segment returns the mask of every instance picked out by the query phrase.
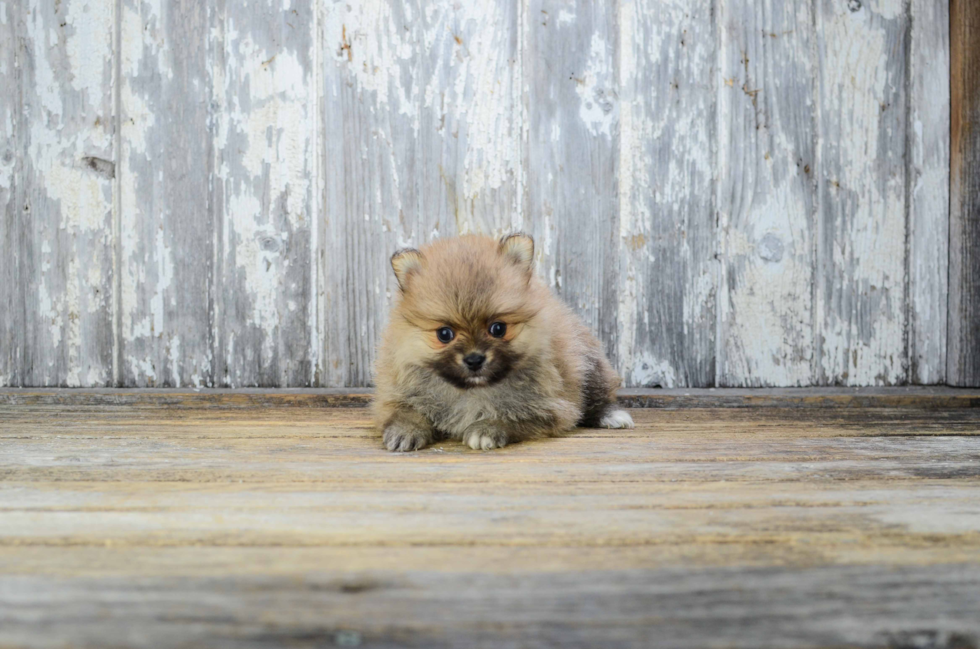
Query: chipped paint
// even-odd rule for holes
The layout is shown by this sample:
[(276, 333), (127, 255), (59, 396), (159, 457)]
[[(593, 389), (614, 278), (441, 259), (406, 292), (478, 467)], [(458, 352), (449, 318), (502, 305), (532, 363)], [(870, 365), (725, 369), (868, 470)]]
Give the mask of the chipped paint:
[[(313, 227), (313, 203), (316, 120), (315, 86), (310, 53), (314, 39), (311, 3), (298, 1), (291, 10), (296, 24), (291, 28), (273, 20), (282, 10), (277, 0), (253, 6), (247, 14), (232, 11), (216, 16), (210, 39), (220, 65), (214, 75), (215, 145), (215, 184), (222, 197), (216, 219), (221, 221), (217, 281), (233, 290), (216, 293), (217, 369), (221, 384), (251, 386), (311, 383), (314, 365), (305, 359), (316, 343), (314, 312), (307, 314), (316, 250), (310, 244)], [(288, 309), (289, 302), (303, 304), (303, 310)]]
[(616, 89), (614, 72), (610, 65), (612, 52), (610, 46), (599, 32), (595, 32), (592, 36), (584, 72), (572, 74), (576, 92), (580, 98), (579, 117), (593, 135), (601, 135), (612, 139), (614, 127), (618, 124), (619, 114), (618, 93)]
[(912, 11), (909, 91), (910, 95), (909, 172), (909, 309), (910, 317), (908, 343), (910, 381), (921, 385), (946, 382), (946, 353), (949, 247), (949, 131), (950, 115), (949, 26), (948, 5), (927, 0), (912, 0)]
[(808, 171), (813, 163), (813, 88), (810, 57), (813, 18), (808, 7), (761, 0), (757, 3), (734, 0), (719, 4), (719, 21), (728, 37), (722, 44), (717, 84), (718, 156), (717, 212), (721, 260), (719, 285), (727, 288), (718, 296), (718, 385), (726, 386), (808, 385), (811, 381), (812, 335), (811, 289), (813, 278), (813, 208), (816, 188)]
[(947, 7), (909, 0), (794, 5), (767, 0), (623, 0), (614, 7), (543, 0), (434, 3), (380, 0), (353, 3), (270, 0), (178, 6), (161, 0), (0, 2), (0, 37), (18, 46), (0, 49), (0, 83), (22, 90), (0, 97), (0, 248), (14, 262), (0, 269), (0, 302), (17, 307), (0, 315), (0, 385), (106, 385), (116, 362), (121, 383), (134, 386), (365, 385), (394, 288), (387, 261), (394, 249), (457, 233), (526, 230), (536, 235), (536, 268), (599, 335), (628, 385), (732, 385), (881, 384), (940, 381), (944, 378), (948, 171), (948, 74), (937, 72), (946, 55)]
[[(35, 2), (1, 6), (6, 43), (16, 44), (0, 54), (4, 88), (21, 88), (0, 98), (0, 127), (7, 136), (0, 143), (0, 206), (7, 224), (0, 229), (0, 249), (6, 262), (0, 273), (0, 302), (10, 307), (0, 320), (0, 383), (18, 385), (102, 386), (111, 382), (110, 338), (102, 336), (111, 321), (111, 236), (107, 235), (111, 221), (112, 180), (92, 170), (85, 160), (112, 158), (111, 95), (113, 5), (78, 1), (55, 5)], [(23, 295), (28, 302), (18, 304)]]
[[(119, 236), (119, 289), (117, 354), (122, 384), (155, 387), (211, 384), (212, 359), (209, 341), (210, 213), (208, 144), (210, 137), (208, 114), (210, 103), (206, 82), (209, 9), (203, 6), (176, 14), (179, 7), (160, 1), (122, 0), (119, 21), (119, 114), (121, 138), (116, 165)], [(203, 382), (191, 382), (190, 375), (205, 377)]]
[(518, 18), (515, 3), (494, 1), (479, 3), (429, 4), (423, 11), (421, 77), (421, 142), (423, 158), (436, 164), (424, 164), (420, 171), (423, 229), (446, 234), (478, 232), (499, 236), (512, 230), (515, 220), (520, 224), (522, 207), (516, 184), (521, 165), (520, 92), (520, 67), (517, 61), (513, 37)]
[[(819, 17), (822, 160), (819, 200), (823, 226), (830, 228), (832, 245), (819, 248), (819, 286), (816, 297), (821, 382), (855, 385), (890, 385), (904, 382), (907, 376), (904, 345), (905, 321), (905, 193), (904, 178), (905, 76), (906, 18), (900, 15), (901, 0), (882, 1), (853, 13), (842, 6), (822, 7)], [(828, 234), (821, 234), (821, 241), (828, 241)]]
[(711, 76), (714, 53), (713, 40), (691, 36), (711, 32), (711, 2), (701, 2), (694, 6), (685, 1), (657, 2), (633, 0), (620, 5), (619, 90), (621, 101), (619, 145), (619, 242), (621, 288), (616, 306), (620, 332), (617, 355), (627, 384), (712, 385), (715, 379), (712, 370), (715, 287), (714, 228), (711, 200), (713, 164)]

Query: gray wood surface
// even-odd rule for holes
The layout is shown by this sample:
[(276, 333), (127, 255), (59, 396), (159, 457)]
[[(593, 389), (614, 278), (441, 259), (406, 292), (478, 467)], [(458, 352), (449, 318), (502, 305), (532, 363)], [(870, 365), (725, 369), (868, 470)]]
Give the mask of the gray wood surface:
[(419, 72), (419, 149), (420, 233), (424, 240), (433, 237), (478, 232), (500, 235), (530, 228), (532, 221), (525, 221), (522, 195), (524, 162), (522, 158), (523, 116), (522, 3), (505, 0), (489, 0), (482, 2), (449, 2), (425, 3), (421, 16), (421, 56)]
[(934, 0), (911, 0), (912, 15), (909, 56), (908, 176), (906, 180), (908, 195), (908, 298), (909, 328), (908, 332), (909, 382), (920, 384), (944, 383), (946, 379), (946, 360), (949, 240), (949, 207), (950, 121), (949, 40), (950, 20), (948, 3)]
[[(215, 288), (214, 262), (215, 210), (211, 197), (214, 169), (212, 131), (213, 71), (209, 41), (211, 29), (209, 5), (191, 0), (158, 3), (124, 0), (119, 5), (120, 50), (118, 115), (120, 136), (117, 193), (119, 223), (116, 244), (119, 257), (116, 320), (117, 384), (128, 386), (197, 386), (214, 384), (214, 337), (212, 325)], [(78, 0), (69, 0), (68, 4), (85, 4)]]
[(571, 3), (552, 0), (532, 0), (527, 4), (524, 74), (527, 91), (527, 190), (524, 213), (531, 215), (536, 246), (548, 261), (538, 267), (554, 290), (570, 305), (605, 345), (608, 355), (616, 363), (618, 268), (619, 203), (617, 198), (619, 129), (617, 4), (581, 0)]
[[(913, 415), (947, 421), (957, 415), (935, 414), (944, 410), (980, 408), (980, 390), (939, 386), (905, 386), (852, 388), (834, 387), (784, 388), (675, 388), (671, 389), (625, 388), (618, 391), (618, 402), (627, 408), (744, 408), (761, 407), (784, 408), (847, 408), (901, 408), (906, 419)], [(119, 406), (169, 410), (241, 408), (359, 408), (368, 406), (374, 395), (373, 388), (234, 388), (108, 388), (86, 389), (44, 388), (0, 388), (0, 406), (61, 406), (84, 410)], [(909, 412), (915, 410), (931, 411), (927, 416)]]
[[(633, 430), (579, 430), (568, 436), (480, 452), (450, 441), (408, 455), (385, 451), (365, 409), (290, 407), (291, 394), (243, 403), (269, 390), (220, 390), (230, 407), (215, 408), (207, 391), (111, 390), (119, 404), (71, 401), (86, 390), (49, 390), (65, 400), (0, 401), (0, 647), (647, 647), (898, 648), (969, 649), (980, 643), (980, 408), (844, 408), (636, 409)], [(952, 388), (877, 388), (863, 392), (956, 393)], [(182, 402), (154, 405), (147, 395), (180, 394)], [(834, 387), (805, 393), (857, 392)]]
[(325, 185), (322, 289), (324, 347), (320, 385), (353, 386), (370, 384), (376, 344), (382, 332), (392, 291), (397, 289), (388, 261), (396, 249), (418, 245), (425, 240), (419, 190), (419, 115), (421, 96), (421, 19), (419, 3), (409, 0), (372, 0), (358, 3), (324, 2), (322, 49), (323, 61), (323, 136), (325, 151), (322, 165)]
[[(663, 646), (696, 649), (714, 645), (744, 649), (783, 649), (840, 647), (972, 649), (980, 636), (975, 599), (980, 586), (980, 568), (972, 564), (884, 569), (878, 566), (791, 569), (774, 567), (743, 570), (712, 568), (689, 572), (674, 569), (593, 571), (576, 575), (542, 572), (523, 575), (423, 572), (393, 576), (376, 570), (344, 575), (333, 569), (301, 578), (290, 576), (248, 577), (236, 576), (124, 578), (7, 577), (0, 584), (0, 603), (5, 609), (0, 641), (15, 647), (102, 647), (111, 638), (113, 646), (154, 649), (191, 646), (224, 648), (357, 646), (369, 648), (525, 647), (529, 649)], [(46, 620), (43, 634), (34, 620), (39, 614)]]
[(969, 164), (954, 173), (954, 223), (949, 222), (949, 6), (945, 0), (815, 0), (803, 4), (760, 0), (587, 2), (440, 0), (135, 2), (19, 1), (0, 4), (0, 75), (6, 91), (0, 98), (0, 386), (366, 386), (395, 285), (387, 261), (395, 249), (458, 233), (528, 231), (536, 237), (538, 271), (599, 336), (626, 385), (642, 387), (932, 384), (950, 381), (980, 385), (974, 223)]
[[(27, 329), (24, 325), (26, 304), (23, 293), (31, 291), (26, 274), (26, 260), (24, 254), (16, 251), (27, 247), (22, 232), (23, 220), (20, 213), (24, 206), (21, 181), (23, 160), (22, 137), (25, 116), (20, 103), (20, 90), (19, 47), (5, 46), (0, 48), (0, 86), (7, 89), (6, 97), (0, 100), (0, 218), (0, 252), (5, 262), (0, 268), (0, 385), (19, 385), (28, 383), (25, 371), (30, 365), (26, 341)], [(0, 7), (0, 43), (16, 43), (20, 33), (22, 16), (19, 4), (7, 3)]]
[(732, 0), (719, 3), (718, 19), (723, 51), (719, 57), (721, 82), (718, 86), (718, 184), (716, 189), (721, 253), (721, 272), (718, 321), (718, 384), (727, 386), (808, 385), (814, 381), (812, 370), (814, 336), (812, 302), (816, 192), (814, 149), (816, 99), (811, 54), (814, 43), (813, 7), (806, 3), (771, 1)]
[(716, 362), (717, 233), (713, 191), (715, 128), (715, 62), (718, 47), (712, 3), (707, 0), (667, 2), (626, 0), (620, 7), (621, 132), (619, 157), (620, 251), (617, 359), (627, 385), (652, 387), (701, 386), (715, 384)]
[(947, 363), (949, 383), (955, 385), (980, 385), (980, 98), (980, 45), (975, 36), (980, 26), (980, 9), (973, 1), (951, 0), (951, 77), (952, 115), (950, 217), (948, 344)]
[(4, 33), (1, 58), (4, 80), (0, 112), (6, 137), (0, 145), (0, 203), (4, 204), (4, 223), (0, 228), (0, 294), (4, 312), (0, 319), (0, 384), (95, 386), (112, 384), (112, 328), (114, 127), (113, 116), (113, 12), (111, 4), (85, 7), (80, 3), (32, 3), (25, 1), (0, 6)]
[(819, 61), (817, 110), (821, 145), (817, 153), (818, 221), (815, 300), (816, 326), (817, 382), (850, 385), (903, 383), (908, 377), (904, 346), (906, 319), (906, 203), (904, 155), (906, 142), (908, 17), (903, 0), (883, 0), (879, 2), (820, 0), (816, 3), (817, 46)]
[(319, 73), (315, 67), (315, 7), (310, 0), (291, 1), (286, 9), (279, 0), (243, 3), (235, 0), (220, 1), (213, 9), (212, 43), (214, 167), (212, 191), (215, 247), (213, 300), (214, 356), (214, 384), (222, 386), (311, 385), (319, 355), (317, 331), (316, 256), (317, 252), (316, 167), (317, 80)]

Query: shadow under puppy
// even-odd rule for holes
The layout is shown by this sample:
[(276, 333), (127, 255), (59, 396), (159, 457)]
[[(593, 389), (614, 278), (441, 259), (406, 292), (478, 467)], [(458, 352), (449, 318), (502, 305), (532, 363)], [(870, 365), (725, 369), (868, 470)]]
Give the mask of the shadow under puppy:
[(446, 436), (460, 440), (472, 448), (487, 450), (530, 439), (560, 435), (579, 425), (588, 427), (633, 428), (631, 415), (616, 406), (615, 391), (620, 382), (593, 336), (574, 313), (553, 295), (533, 271), (534, 241), (524, 234), (514, 234), (499, 241), (485, 236), (470, 235), (437, 240), (419, 250), (409, 249), (397, 252), (390, 261), (401, 289), (381, 344), (376, 371), (377, 395), (374, 404), (375, 420), (389, 451), (414, 451)]

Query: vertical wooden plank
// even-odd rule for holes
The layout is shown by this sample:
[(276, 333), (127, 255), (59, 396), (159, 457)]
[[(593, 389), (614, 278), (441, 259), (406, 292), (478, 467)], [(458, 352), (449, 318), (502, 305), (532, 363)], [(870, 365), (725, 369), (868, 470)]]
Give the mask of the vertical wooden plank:
[(25, 313), (28, 269), (22, 237), (24, 219), (22, 213), (25, 205), (22, 182), (24, 120), (22, 107), (19, 59), (23, 26), (20, 0), (14, 1), (0, 1), (0, 86), (6, 90), (0, 96), (0, 256), (4, 261), (0, 266), (0, 386), (24, 385), (24, 368), (30, 364), (30, 357), (26, 342)]
[(230, 387), (253, 386), (310, 386), (317, 357), (315, 269), (316, 237), (314, 199), (315, 178), (316, 76), (314, 69), (314, 11), (311, 1), (269, 0), (250, 2), (220, 0), (215, 7), (212, 32), (215, 129), (213, 194), (215, 226), (218, 232), (214, 301), (216, 344), (214, 364), (216, 385)]
[(619, 322), (618, 361), (629, 386), (710, 386), (715, 381), (715, 221), (713, 191), (715, 96), (714, 86), (715, 32), (711, 0), (624, 0), (621, 5), (620, 92), (622, 107), (620, 146), (620, 179), (618, 249), (622, 260), (617, 309)]
[(0, 339), (0, 384), (20, 385), (103, 386), (112, 382), (112, 272), (113, 130), (112, 126), (113, 10), (111, 3), (77, 0), (65, 0), (59, 3), (33, 2), (4, 3), (0, 29), (7, 33), (0, 62), (3, 67), (2, 130), (10, 135), (0, 146), (0, 201), (4, 206), (4, 224), (0, 236), (4, 313)]
[(341, 0), (324, 4), (322, 45), (323, 59), (323, 130), (324, 219), (322, 272), (323, 372), (319, 383), (331, 386), (354, 386), (370, 384), (376, 344), (383, 328), (392, 291), (396, 288), (387, 260), (397, 248), (419, 245), (423, 238), (417, 163), (419, 156), (420, 67), (421, 17), (418, 4), (410, 0), (369, 0), (353, 3)]
[(950, 113), (949, 76), (949, 3), (945, 0), (911, 0), (911, 32), (909, 62), (908, 200), (909, 218), (909, 333), (909, 382), (919, 384), (944, 383), (946, 378), (946, 351), (949, 243), (949, 133)]
[(809, 385), (811, 378), (812, 342), (811, 284), (813, 280), (813, 222), (816, 185), (813, 179), (814, 153), (814, 99), (811, 57), (813, 18), (810, 3), (787, 3), (776, 0), (721, 0), (718, 4), (719, 35), (718, 136), (719, 141), (717, 204), (722, 257), (718, 320), (718, 383), (723, 386), (766, 386)]
[(527, 191), (525, 213), (532, 217), (539, 256), (539, 270), (543, 270), (552, 286), (598, 336), (615, 364), (617, 354), (618, 244), (616, 237), (619, 230), (618, 161), (619, 123), (617, 2), (596, 3), (585, 0), (529, 0), (526, 9), (526, 39), (523, 58), (527, 92)]
[(121, 259), (120, 296), (121, 338), (119, 348), (122, 383), (127, 386), (213, 386), (210, 290), (213, 251), (210, 188), (212, 167), (210, 110), (211, 90), (208, 54), (209, 12), (207, 4), (189, 0), (165, 1), (121, 0), (120, 77), (121, 145), (119, 167)]
[(817, 9), (820, 144), (818, 164), (819, 234), (817, 244), (817, 285), (815, 299), (815, 346), (819, 361), (815, 377), (819, 383), (853, 385), (889, 385), (904, 382), (908, 377), (905, 359), (906, 219), (905, 168), (908, 17), (903, 0), (818, 0)]
[(980, 386), (980, 42), (976, 36), (980, 31), (980, 6), (971, 0), (950, 0), (951, 105), (950, 224), (947, 380), (952, 386)]
[(441, 0), (425, 4), (422, 13), (420, 151), (419, 163), (422, 231), (427, 239), (471, 232), (499, 235), (524, 229), (522, 190), (522, 62), (520, 57), (521, 3), (510, 0)]

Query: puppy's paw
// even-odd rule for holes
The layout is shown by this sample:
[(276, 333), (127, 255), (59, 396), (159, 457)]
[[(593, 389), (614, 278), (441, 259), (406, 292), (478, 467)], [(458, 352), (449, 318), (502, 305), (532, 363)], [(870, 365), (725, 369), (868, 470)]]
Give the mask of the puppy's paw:
[(430, 443), (432, 439), (431, 432), (399, 422), (393, 422), (386, 427), (383, 434), (383, 441), (387, 450), (394, 452), (408, 452), (422, 449)]
[(463, 437), (463, 443), (475, 450), (490, 450), (496, 448), (501, 448), (507, 445), (507, 438), (506, 434), (498, 429), (482, 426), (478, 426), (467, 431)]
[(630, 429), (634, 428), (634, 423), (632, 417), (626, 410), (620, 409), (611, 409), (604, 414), (600, 420), (600, 426), (604, 428), (617, 429)]

